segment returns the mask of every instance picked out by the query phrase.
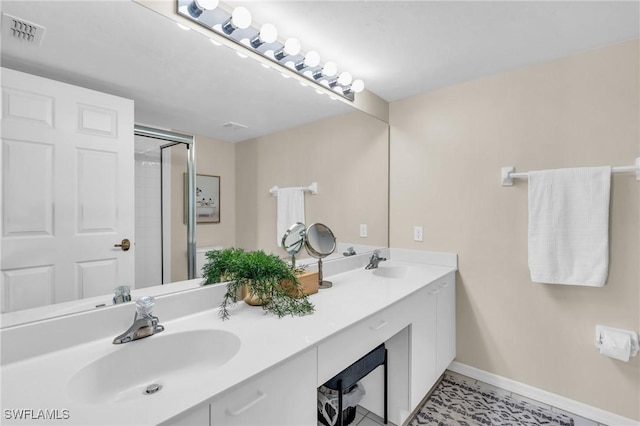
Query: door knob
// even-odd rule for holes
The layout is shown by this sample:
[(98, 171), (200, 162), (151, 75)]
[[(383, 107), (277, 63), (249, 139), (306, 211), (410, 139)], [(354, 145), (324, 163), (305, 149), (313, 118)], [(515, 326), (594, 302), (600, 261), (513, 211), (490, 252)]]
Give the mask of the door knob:
[(123, 251), (127, 251), (130, 249), (131, 245), (130, 241), (127, 239), (123, 239), (120, 244), (114, 244), (114, 247), (120, 247)]

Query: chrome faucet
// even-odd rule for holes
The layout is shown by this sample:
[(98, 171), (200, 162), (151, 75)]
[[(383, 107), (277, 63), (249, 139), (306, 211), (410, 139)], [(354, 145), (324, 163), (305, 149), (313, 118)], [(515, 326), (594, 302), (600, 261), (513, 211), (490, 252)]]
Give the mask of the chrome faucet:
[(113, 304), (118, 304), (127, 302), (131, 301), (130, 288), (131, 287), (123, 285), (115, 288), (114, 291)]
[(379, 256), (379, 250), (374, 250), (374, 251), (369, 261), (369, 264), (365, 266), (365, 269), (369, 270), (370, 269), (377, 269), (378, 267), (379, 262), (384, 261), (388, 260), (387, 259)]
[(352, 256), (357, 254), (353, 247), (348, 247), (344, 253), (343, 251), (343, 254), (345, 257)]
[(153, 297), (145, 296), (136, 301), (136, 312), (134, 316), (134, 321), (127, 331), (118, 336), (113, 340), (113, 344), (119, 344), (126, 343), (144, 338), (155, 334), (164, 331), (164, 326), (160, 325), (157, 317), (152, 315), (153, 308), (155, 304), (155, 300)]

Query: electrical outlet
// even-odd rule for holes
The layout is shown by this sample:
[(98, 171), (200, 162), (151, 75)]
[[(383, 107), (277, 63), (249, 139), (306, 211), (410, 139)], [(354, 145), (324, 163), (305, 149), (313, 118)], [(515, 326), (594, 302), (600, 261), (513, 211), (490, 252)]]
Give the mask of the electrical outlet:
[(423, 240), (423, 227), (421, 226), (414, 226), (413, 235), (414, 241), (422, 242)]
[(364, 238), (367, 237), (367, 225), (365, 224), (360, 224), (360, 237)]

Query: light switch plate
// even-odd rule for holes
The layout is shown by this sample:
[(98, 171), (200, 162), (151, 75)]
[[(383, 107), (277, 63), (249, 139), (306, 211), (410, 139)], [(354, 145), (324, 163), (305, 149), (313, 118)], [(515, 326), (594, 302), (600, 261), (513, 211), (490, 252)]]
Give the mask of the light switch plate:
[(364, 238), (367, 237), (368, 232), (366, 224), (360, 224), (360, 237)]

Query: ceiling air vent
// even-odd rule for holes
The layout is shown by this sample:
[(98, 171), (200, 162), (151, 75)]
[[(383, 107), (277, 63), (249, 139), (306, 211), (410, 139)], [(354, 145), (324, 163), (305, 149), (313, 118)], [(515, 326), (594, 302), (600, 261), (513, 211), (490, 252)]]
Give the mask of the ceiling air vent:
[(15, 17), (6, 13), (2, 13), (2, 31), (3, 35), (20, 41), (29, 44), (39, 46), (44, 35), (45, 29), (44, 27), (30, 22), (20, 18)]
[(221, 127), (234, 130), (246, 129), (249, 127), (246, 125), (234, 122), (228, 122), (224, 124)]

